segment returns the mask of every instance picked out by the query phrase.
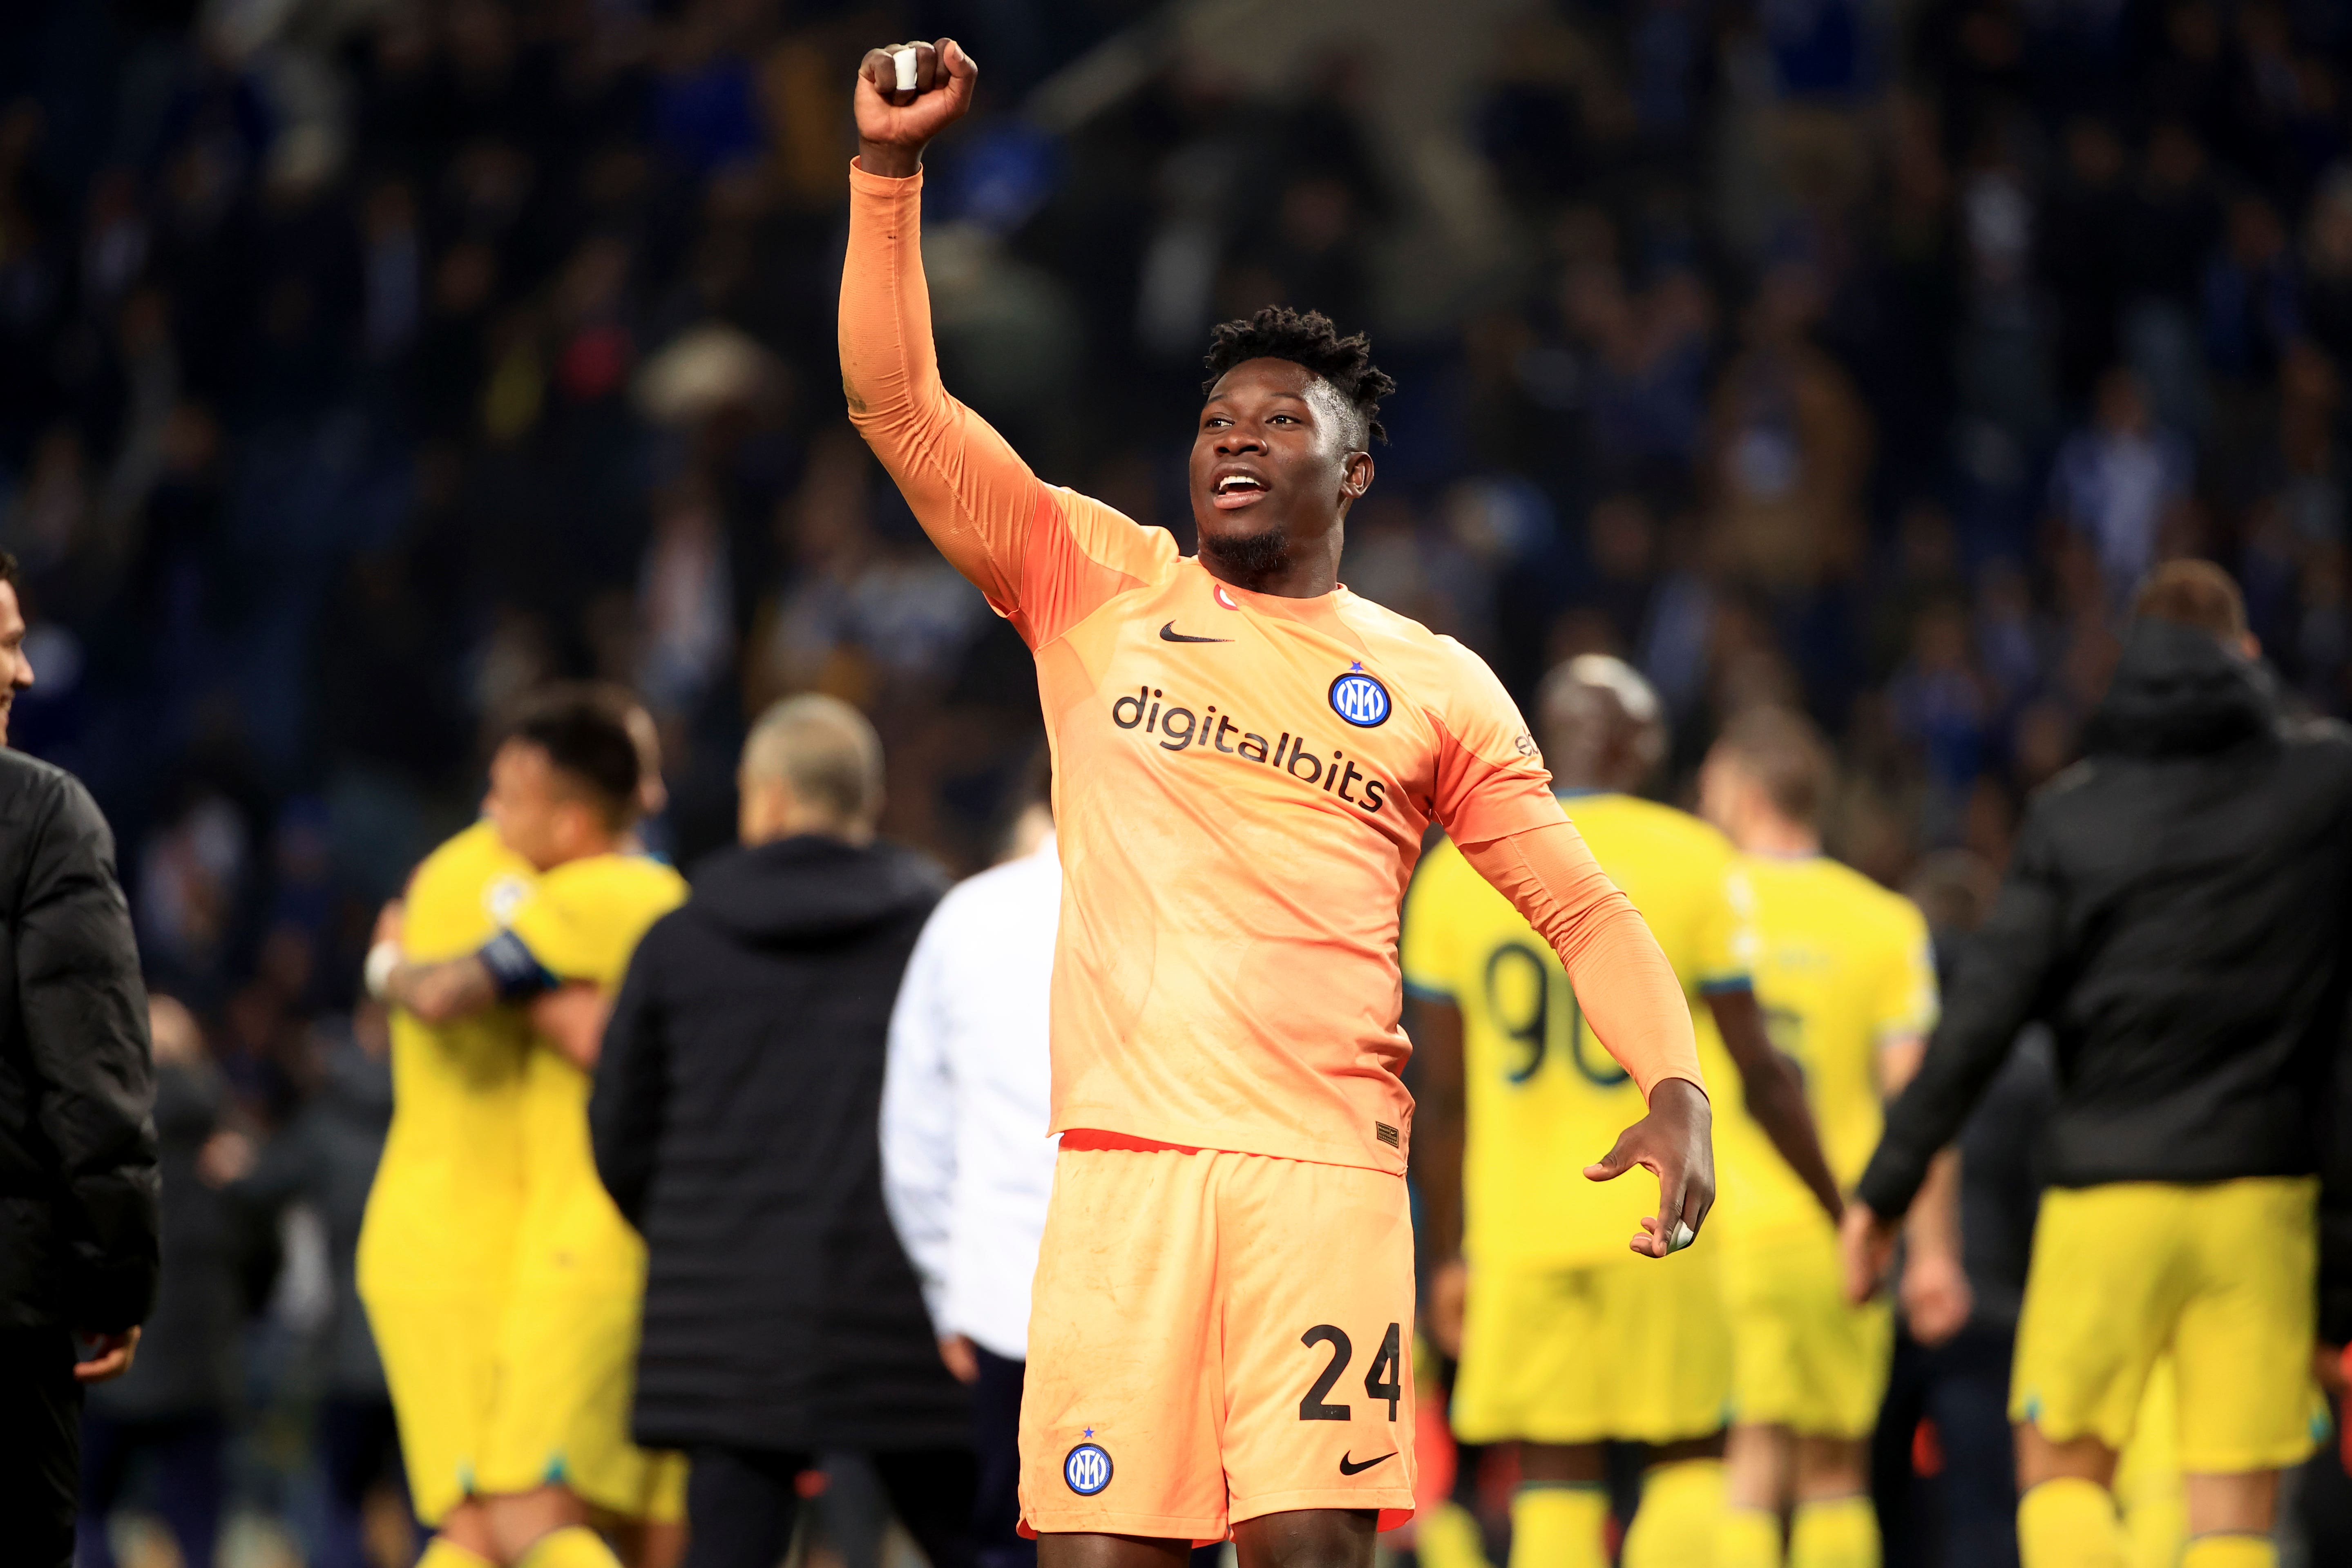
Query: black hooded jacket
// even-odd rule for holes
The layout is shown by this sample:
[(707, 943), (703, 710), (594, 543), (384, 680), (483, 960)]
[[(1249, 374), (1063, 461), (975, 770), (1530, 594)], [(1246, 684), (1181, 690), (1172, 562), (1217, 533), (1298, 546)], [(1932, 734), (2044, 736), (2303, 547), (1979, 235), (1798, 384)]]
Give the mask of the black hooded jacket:
[(620, 1209), (646, 1237), (650, 1258), (633, 1421), (635, 1438), (646, 1446), (881, 1450), (965, 1443), (970, 1428), (964, 1394), (943, 1368), (916, 1278), (889, 1222), (881, 1190), (878, 1116), (890, 1014), (910, 951), (945, 882), (929, 862), (902, 849), (802, 836), (721, 855), (698, 870), (689, 900), (652, 927), (635, 953), (605, 1035), (590, 1114), (598, 1171)]
[(116, 870), (111, 832), (88, 791), (68, 773), (15, 752), (0, 750), (0, 1330), (67, 1325), (91, 1331), (123, 1331), (145, 1318), (154, 1300), (159, 1265), (160, 1206), (153, 1064), (139, 955)]
[(2053, 1033), (2061, 1094), (2047, 1132), (2049, 1181), (2070, 1188), (2124, 1181), (2189, 1183), (2315, 1173), (2326, 1079), (2343, 1037), (2352, 908), (2352, 732), (2336, 724), (2284, 721), (2262, 671), (2194, 630), (2147, 620), (2135, 625), (2080, 763), (2053, 780), (2030, 804), (2007, 877), (1987, 922), (1962, 953), (1921, 1071), (1889, 1110), (1884, 1138), (1859, 1185), (1860, 1198), (1883, 1215), (1906, 1209), (1935, 1152), (1954, 1136), (2028, 1021), (2046, 1020)]

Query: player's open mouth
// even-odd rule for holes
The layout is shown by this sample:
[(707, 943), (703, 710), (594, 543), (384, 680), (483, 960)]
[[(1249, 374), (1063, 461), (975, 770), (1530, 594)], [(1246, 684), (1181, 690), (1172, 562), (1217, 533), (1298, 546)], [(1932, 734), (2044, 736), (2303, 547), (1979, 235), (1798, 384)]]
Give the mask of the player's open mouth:
[(1213, 506), (1222, 510), (1237, 510), (1254, 504), (1268, 493), (1266, 484), (1256, 476), (1244, 472), (1227, 472), (1213, 479), (1211, 498)]

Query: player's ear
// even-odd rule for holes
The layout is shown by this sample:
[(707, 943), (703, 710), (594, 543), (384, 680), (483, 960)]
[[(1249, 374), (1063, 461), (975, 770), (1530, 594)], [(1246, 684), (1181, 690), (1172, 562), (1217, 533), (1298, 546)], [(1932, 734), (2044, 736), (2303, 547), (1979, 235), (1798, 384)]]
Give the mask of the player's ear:
[(1374, 462), (1369, 451), (1360, 450), (1349, 454), (1344, 464), (1341, 489), (1343, 498), (1351, 502), (1361, 498), (1370, 489), (1374, 475)]

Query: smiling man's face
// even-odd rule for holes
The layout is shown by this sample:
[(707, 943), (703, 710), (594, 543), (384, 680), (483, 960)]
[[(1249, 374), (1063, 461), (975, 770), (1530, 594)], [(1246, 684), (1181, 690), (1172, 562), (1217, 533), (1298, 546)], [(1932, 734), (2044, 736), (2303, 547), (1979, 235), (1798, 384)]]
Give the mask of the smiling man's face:
[(27, 628), (15, 584), (0, 579), (0, 673), (5, 673), (5, 685), (0, 688), (0, 744), (7, 743), (8, 729), (16, 696), (34, 684), (34, 671), (24, 649)]
[[(1219, 379), (1203, 406), (1190, 462), (1190, 490), (1202, 554), (1227, 580), (1247, 588), (1279, 570), (1289, 558), (1333, 536), (1350, 505), (1370, 485), (1373, 468), (1358, 428), (1361, 421), (1330, 383), (1292, 361), (1259, 357), (1236, 365)], [(1337, 560), (1336, 542), (1323, 544)]]

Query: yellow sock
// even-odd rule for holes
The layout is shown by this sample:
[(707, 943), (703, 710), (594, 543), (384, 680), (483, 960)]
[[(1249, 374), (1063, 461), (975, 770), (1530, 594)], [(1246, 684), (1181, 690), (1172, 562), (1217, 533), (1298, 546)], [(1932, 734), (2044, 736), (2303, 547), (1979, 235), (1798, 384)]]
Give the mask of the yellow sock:
[(1779, 1516), (1770, 1510), (1753, 1507), (1726, 1506), (1717, 1530), (1716, 1568), (1782, 1568), (1782, 1526)]
[(2245, 1533), (2216, 1533), (2190, 1538), (2181, 1560), (2181, 1568), (2276, 1568), (2278, 1558), (2272, 1537)]
[(562, 1527), (539, 1538), (520, 1558), (515, 1568), (621, 1568), (619, 1560), (599, 1534), (583, 1524)]
[(1508, 1568), (1607, 1568), (1604, 1532), (1610, 1507), (1606, 1489), (1596, 1483), (1522, 1483), (1511, 1502), (1512, 1534)]
[(497, 1568), (493, 1562), (437, 1534), (429, 1541), (413, 1568)]
[(1718, 1459), (1678, 1461), (1652, 1468), (1644, 1476), (1640, 1509), (1626, 1535), (1622, 1560), (1623, 1568), (1712, 1568), (1723, 1508), (1724, 1466)]
[(2126, 1558), (2125, 1539), (2111, 1495), (2096, 1483), (2079, 1478), (2060, 1478), (2032, 1486), (2021, 1500), (2017, 1512), (2021, 1568), (2125, 1568)]
[(1851, 1495), (1799, 1503), (1794, 1511), (1790, 1538), (1789, 1568), (1880, 1568), (1883, 1552), (1874, 1509), (1868, 1496)]

